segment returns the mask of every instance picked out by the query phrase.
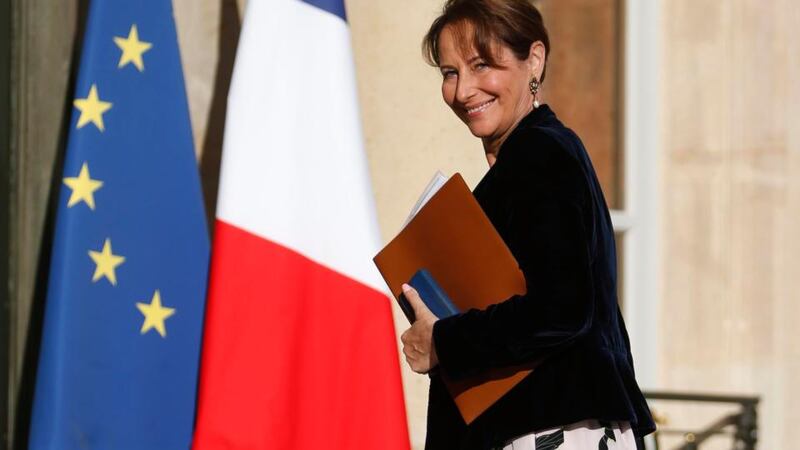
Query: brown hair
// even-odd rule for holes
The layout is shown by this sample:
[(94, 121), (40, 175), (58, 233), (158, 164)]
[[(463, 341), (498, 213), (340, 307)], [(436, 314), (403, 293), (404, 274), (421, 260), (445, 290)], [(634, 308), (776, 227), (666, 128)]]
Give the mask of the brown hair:
[[(537, 41), (541, 41), (544, 45), (546, 53), (545, 62), (550, 50), (549, 38), (540, 11), (528, 0), (447, 0), (439, 17), (433, 22), (422, 43), (423, 56), (430, 65), (440, 66), (438, 39), (444, 27), (451, 24), (462, 51), (468, 51), (471, 43), (478, 52), (479, 56), (491, 65), (497, 65), (494, 45), (505, 44), (519, 60), (526, 60), (529, 56), (530, 46)], [(471, 39), (465, 35), (471, 26), (472, 33)], [(546, 65), (542, 72), (540, 83), (545, 77)]]

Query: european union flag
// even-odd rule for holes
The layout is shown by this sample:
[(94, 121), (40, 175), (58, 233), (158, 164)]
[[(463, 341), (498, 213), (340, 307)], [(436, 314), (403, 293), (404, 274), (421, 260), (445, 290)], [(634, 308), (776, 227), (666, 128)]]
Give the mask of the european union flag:
[(59, 204), (30, 437), (31, 449), (187, 449), (191, 444), (209, 250), (209, 245), (172, 10), (170, 0), (91, 1), (76, 89)]

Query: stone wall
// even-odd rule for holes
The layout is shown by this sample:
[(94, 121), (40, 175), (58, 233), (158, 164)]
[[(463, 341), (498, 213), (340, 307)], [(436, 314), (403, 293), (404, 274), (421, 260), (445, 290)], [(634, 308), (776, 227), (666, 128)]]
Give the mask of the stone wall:
[[(663, 2), (663, 137), (663, 291), (661, 309), (660, 381), (663, 387), (672, 389), (762, 395), (760, 411), (761, 445), (763, 449), (794, 449), (797, 431), (792, 428), (800, 418), (800, 293), (800, 233), (800, 14), (793, 1), (718, 0), (671, 0)], [(685, 424), (690, 419), (707, 422), (715, 412), (695, 410), (669, 412), (671, 425)]]

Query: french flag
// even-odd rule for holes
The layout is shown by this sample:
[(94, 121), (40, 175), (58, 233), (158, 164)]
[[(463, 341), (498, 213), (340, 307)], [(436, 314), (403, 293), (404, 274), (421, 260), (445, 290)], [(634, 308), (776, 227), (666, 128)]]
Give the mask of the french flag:
[(229, 96), (205, 325), (194, 449), (410, 449), (390, 300), (382, 293), (382, 282), (370, 259), (379, 249), (379, 236), (360, 127), (350, 35), (342, 0), (248, 0)]

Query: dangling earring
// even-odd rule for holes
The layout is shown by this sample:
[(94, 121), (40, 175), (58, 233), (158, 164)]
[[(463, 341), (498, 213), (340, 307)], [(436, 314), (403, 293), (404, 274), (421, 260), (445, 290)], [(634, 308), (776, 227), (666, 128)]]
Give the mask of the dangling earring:
[(529, 83), (529, 87), (530, 91), (534, 98), (533, 104), (534, 108), (538, 108), (540, 105), (538, 99), (538, 94), (540, 83), (536, 77), (537, 76), (533, 76)]

